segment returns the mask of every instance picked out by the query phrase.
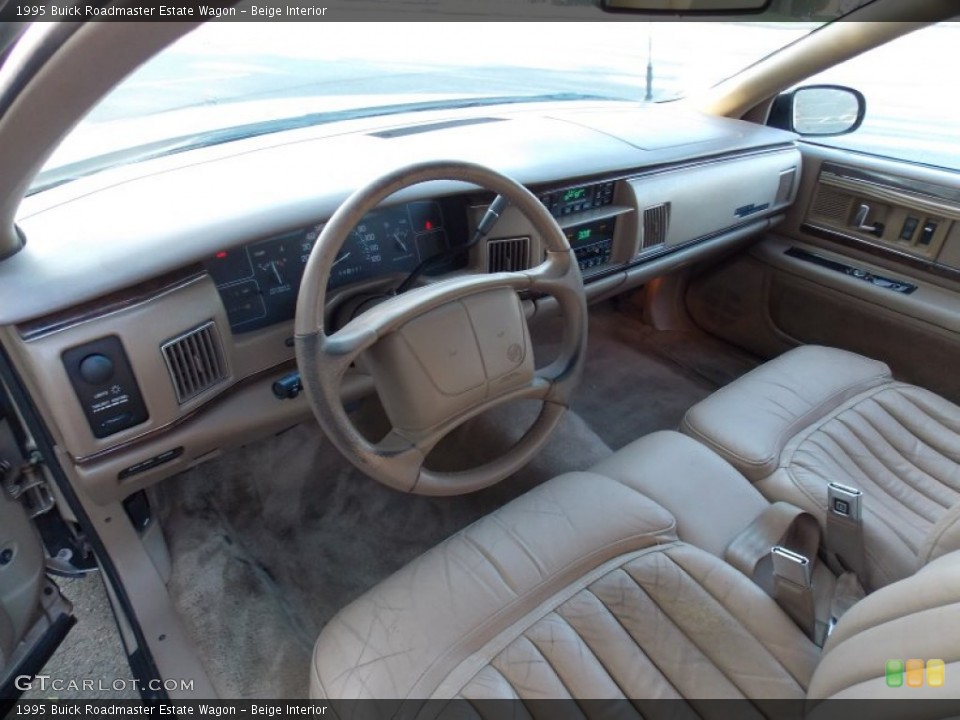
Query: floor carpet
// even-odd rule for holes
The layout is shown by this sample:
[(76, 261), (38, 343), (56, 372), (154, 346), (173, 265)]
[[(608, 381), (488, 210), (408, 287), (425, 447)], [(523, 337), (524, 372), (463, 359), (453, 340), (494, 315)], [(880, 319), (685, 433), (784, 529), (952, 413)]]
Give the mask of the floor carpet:
[[(539, 457), (514, 476), (485, 491), (452, 498), (425, 498), (400, 494), (371, 481), (345, 462), (314, 424), (305, 424), (183, 473), (155, 488), (154, 496), (174, 563), (169, 589), (217, 689), (224, 698), (305, 697), (308, 687), (308, 671), (313, 643), (323, 625), (341, 607), (433, 545), (530, 488), (562, 472), (588, 468), (634, 438), (653, 431), (676, 427), (686, 408), (751, 367), (755, 361), (703, 335), (657, 332), (609, 304), (591, 309), (588, 357), (584, 377), (570, 412)], [(518, 438), (535, 417), (536, 408), (521, 402), (469, 422), (438, 448), (439, 461), (480, 462)], [(534, 333), (538, 357), (550, 355), (556, 328), (545, 326)], [(375, 414), (375, 403), (360, 412)]]

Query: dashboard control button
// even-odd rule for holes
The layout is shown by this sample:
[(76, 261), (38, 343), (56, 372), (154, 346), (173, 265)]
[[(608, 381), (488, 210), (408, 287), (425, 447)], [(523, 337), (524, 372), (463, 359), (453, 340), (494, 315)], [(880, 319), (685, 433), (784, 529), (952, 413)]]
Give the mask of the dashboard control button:
[(297, 370), (274, 382), (272, 386), (272, 390), (275, 396), (279, 399), (293, 399), (299, 396), (302, 390), (302, 386), (300, 374)]
[(128, 358), (119, 337), (114, 335), (100, 338), (66, 350), (62, 355), (63, 365), (78, 400), (95, 438), (101, 439), (146, 421), (149, 416)]
[(92, 385), (101, 385), (109, 381), (114, 376), (114, 364), (112, 360), (106, 356), (101, 354), (91, 354), (82, 359), (79, 366), (79, 374), (86, 382)]

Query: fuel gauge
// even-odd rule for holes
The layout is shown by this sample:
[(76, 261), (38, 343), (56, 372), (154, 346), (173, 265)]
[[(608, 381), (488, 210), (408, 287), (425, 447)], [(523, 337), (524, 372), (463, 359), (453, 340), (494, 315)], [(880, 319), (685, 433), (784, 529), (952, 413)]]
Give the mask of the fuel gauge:
[(392, 264), (406, 266), (417, 259), (417, 249), (416, 244), (413, 240), (413, 233), (408, 219), (398, 214), (392, 214), (384, 217), (383, 222), (384, 231), (382, 236), (389, 247), (388, 254)]

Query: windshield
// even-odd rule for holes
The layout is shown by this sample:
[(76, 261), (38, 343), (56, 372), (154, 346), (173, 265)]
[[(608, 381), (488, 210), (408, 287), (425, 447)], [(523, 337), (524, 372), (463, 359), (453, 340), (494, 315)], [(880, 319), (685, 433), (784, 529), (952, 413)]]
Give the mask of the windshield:
[(517, 22), (292, 23), (212, 22), (204, 24), (140, 68), (113, 91), (71, 133), (34, 182), (35, 191), (115, 165), (250, 136), (359, 116), (540, 98), (546, 100), (593, 98), (641, 102), (664, 102), (710, 86), (813, 30), (820, 23), (796, 22)]

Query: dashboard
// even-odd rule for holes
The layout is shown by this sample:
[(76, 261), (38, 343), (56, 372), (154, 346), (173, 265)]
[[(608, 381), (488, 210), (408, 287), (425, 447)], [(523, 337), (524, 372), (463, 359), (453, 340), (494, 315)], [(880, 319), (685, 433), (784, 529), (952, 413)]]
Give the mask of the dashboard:
[[(217, 454), (308, 420), (312, 415), (304, 396), (274, 394), (273, 385), (295, 371), (293, 319), (305, 264), (326, 222), (355, 189), (405, 164), (453, 158), (486, 165), (522, 183), (546, 206), (569, 241), (581, 271), (588, 302), (610, 297), (683, 267), (742, 248), (777, 222), (796, 197), (801, 159), (792, 134), (748, 123), (620, 103), (579, 102), (449, 110), (365, 119), (259, 137), (109, 170), (25, 198), (17, 222), (27, 242), (23, 250), (0, 264), (0, 338), (48, 424), (68, 472), (98, 502), (112, 502)], [(402, 191), (363, 218), (344, 240), (330, 274), (327, 312), (334, 326), (348, 321), (416, 272), (420, 283), (441, 282), (450, 275), (521, 271), (541, 263), (545, 246), (528, 219), (509, 206), (487, 237), (471, 242), (493, 194), (465, 183), (436, 181)], [(371, 376), (350, 370), (342, 387), (348, 405), (373, 391)], [(522, 300), (530, 323), (559, 312), (555, 298), (526, 295)]]

